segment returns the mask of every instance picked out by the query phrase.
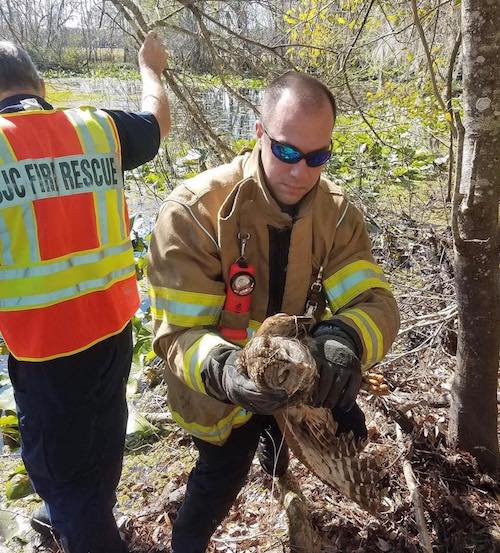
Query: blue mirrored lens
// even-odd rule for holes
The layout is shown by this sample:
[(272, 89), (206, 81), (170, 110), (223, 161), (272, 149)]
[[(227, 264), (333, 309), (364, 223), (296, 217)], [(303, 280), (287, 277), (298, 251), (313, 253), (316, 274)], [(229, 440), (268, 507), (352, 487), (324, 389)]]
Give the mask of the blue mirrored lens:
[(306, 162), (308, 166), (313, 167), (317, 167), (322, 165), (326, 163), (330, 159), (331, 155), (331, 151), (322, 151), (310, 154), (305, 156)]
[(301, 153), (290, 145), (275, 143), (277, 142), (272, 142), (271, 147), (273, 154), (281, 161), (288, 163), (297, 163), (302, 157)]

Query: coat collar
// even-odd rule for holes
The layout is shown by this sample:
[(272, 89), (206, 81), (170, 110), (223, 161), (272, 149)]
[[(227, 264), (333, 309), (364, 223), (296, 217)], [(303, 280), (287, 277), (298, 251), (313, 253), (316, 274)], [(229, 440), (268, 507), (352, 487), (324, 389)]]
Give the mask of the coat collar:
[(300, 201), (297, 211), (294, 217), (283, 211), (271, 194), (267, 184), (261, 161), (261, 150), (260, 145), (258, 141), (252, 151), (248, 151), (244, 154), (243, 163), (243, 181), (252, 180), (256, 183), (258, 191), (256, 202), (256, 208), (264, 211), (273, 224), (281, 226), (288, 226), (295, 220), (301, 219), (306, 216), (312, 211), (312, 207), (317, 191), (318, 184)]

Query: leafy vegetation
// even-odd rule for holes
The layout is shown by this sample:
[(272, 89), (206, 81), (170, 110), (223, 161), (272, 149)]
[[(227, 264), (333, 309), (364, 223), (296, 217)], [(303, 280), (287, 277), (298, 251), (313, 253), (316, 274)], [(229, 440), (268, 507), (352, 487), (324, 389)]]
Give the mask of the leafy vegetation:
[[(173, 57), (167, 76), (172, 94), (173, 130), (156, 160), (126, 175), (128, 192), (159, 202), (178, 182), (224, 160), (221, 144), (236, 152), (253, 145), (254, 112), (263, 84), (292, 67), (317, 76), (330, 86), (338, 100), (339, 114), (332, 140), (333, 156), (325, 171), (330, 178), (344, 187), (354, 202), (365, 211), (375, 252), (396, 290), (405, 322), (404, 333), (383, 366), (396, 398), (396, 407), (411, 405), (404, 414), (412, 423), (418, 446), (407, 454), (419, 471), (439, 551), (462, 550), (453, 540), (467, 524), (474, 524), (466, 546), (482, 553), (491, 551), (487, 524), (483, 524), (479, 496), (485, 496), (486, 513), (496, 513), (491, 500), (492, 485), (480, 477), (470, 458), (454, 457), (446, 447), (446, 409), (431, 406), (435, 398), (448, 397), (456, 347), (456, 313), (453, 308), (450, 225), (450, 185), (453, 181), (456, 139), (453, 135), (453, 122), (462, 118), (462, 73), (454, 50), (459, 24), (460, 1), (419, 0), (416, 12), (427, 40), (428, 55), (419, 38), (417, 24), (409, 2), (350, 0), (240, 1), (206, 1), (187, 7), (176, 0), (137, 3), (148, 25), (163, 34)], [(160, 495), (166, 483), (178, 488), (185, 480), (193, 461), (189, 446), (173, 424), (152, 424), (140, 411), (167, 410), (164, 390), (146, 393), (162, 379), (152, 347), (151, 315), (146, 294), (147, 251), (150, 232), (132, 232), (136, 270), (144, 300), (133, 322), (134, 359), (127, 393), (132, 405), (128, 444), (130, 459), (126, 461), (121, 500), (133, 515), (137, 503), (146, 504), (152, 495)], [(85, 50), (73, 36), (58, 65), (54, 65), (55, 43), (48, 59), (49, 98), (55, 105), (104, 104), (110, 99), (99, 92), (79, 92), (62, 86), (58, 79), (83, 74), (97, 79), (118, 78), (128, 84), (139, 77), (133, 64), (137, 49), (130, 36), (106, 29), (109, 48), (129, 48), (128, 62), (118, 59), (98, 60), (106, 51)], [(317, 518), (346, 551), (413, 551), (418, 541), (409, 504), (402, 499), (407, 491), (395, 464), (392, 478), (399, 527), (389, 526), (372, 531), (368, 523), (348, 505), (338, 521), (323, 498), (313, 494)], [(16, 459), (3, 476), (9, 502), (18, 501), (30, 489)], [(0, 429), (14, 452), (18, 443), (17, 419), (9, 410), (0, 416)], [(242, 501), (246, 506), (270, 499), (265, 481), (258, 480)], [(381, 421), (381, 406), (372, 417), (393, 449), (398, 450), (389, 416)], [(104, 11), (123, 26), (126, 8), (111, 2), (104, 3)], [(470, 514), (448, 498), (450, 484), (456, 493), (471, 499)], [(155, 516), (147, 520), (156, 533), (164, 521)], [(128, 92), (127, 105), (138, 105), (137, 93)], [(231, 522), (240, 520), (235, 511), (225, 530), (232, 537)], [(433, 314), (445, 312), (444, 318), (433, 320)], [(248, 525), (256, 518), (247, 510)], [(272, 540), (265, 542), (254, 541), (264, 549)], [(484, 542), (473, 544), (476, 533)]]

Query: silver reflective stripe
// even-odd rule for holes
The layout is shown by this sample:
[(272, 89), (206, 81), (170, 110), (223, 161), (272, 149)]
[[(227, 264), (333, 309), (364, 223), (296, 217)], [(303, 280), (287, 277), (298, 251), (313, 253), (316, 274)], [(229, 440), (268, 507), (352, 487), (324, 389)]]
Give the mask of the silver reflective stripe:
[[(10, 265), (8, 264), (13, 264), (10, 235), (0, 209), (0, 241), (3, 264)], [(9, 144), (4, 134), (0, 128), (0, 169), (3, 169), (2, 165), (15, 163), (16, 159), (13, 154)]]
[[(123, 187), (123, 176), (113, 153), (106, 154), (90, 154), (52, 158), (41, 158), (34, 160), (24, 160), (0, 167), (0, 171), (8, 171), (14, 168), (21, 176), (18, 186), (12, 188), (12, 196), (9, 200), (3, 195), (1, 206), (2, 208), (26, 204), (35, 200), (79, 194), (111, 190), (121, 191)], [(49, 170), (53, 185), (46, 188), (41, 186), (41, 182), (36, 175), (35, 165)], [(1, 192), (3, 179), (0, 178), (0, 194)]]
[(97, 110), (93, 111), (84, 112), (89, 114), (91, 118), (95, 120), (104, 131), (108, 142), (108, 147), (110, 151), (114, 152), (116, 147), (116, 142), (113, 133), (111, 129), (109, 120), (111, 117), (101, 110)]
[(129, 266), (109, 273), (103, 277), (82, 282), (76, 285), (45, 294), (32, 295), (15, 298), (10, 298), (0, 299), (0, 309), (12, 309), (17, 307), (28, 308), (59, 302), (63, 300), (73, 298), (89, 291), (102, 289), (107, 285), (113, 281), (129, 274), (133, 274), (135, 270), (135, 266), (133, 264)]
[(83, 118), (79, 110), (77, 109), (70, 109), (65, 112), (68, 117), (76, 124), (78, 132), (80, 136), (84, 143), (82, 145), (86, 153), (97, 153), (94, 141), (88, 128), (87, 128)]
[[(96, 120), (100, 127), (103, 129), (107, 139), (110, 151), (116, 151), (116, 141), (112, 129), (110, 121), (111, 116), (109, 116), (101, 110), (87, 112), (92, 119)], [(117, 204), (120, 226), (120, 237), (124, 240), (127, 236), (125, 230), (125, 218), (123, 200), (124, 198), (121, 190), (116, 190)], [(116, 154), (115, 159), (118, 171), (121, 171), (121, 163), (119, 163), (119, 156)], [(100, 224), (102, 229), (103, 225), (99, 213)], [(107, 227), (106, 229), (106, 237), (107, 235)]]
[(3, 263), (6, 265), (13, 265), (14, 263), (12, 255), (11, 246), (10, 235), (2, 215), (2, 213), (0, 209), (0, 240), (2, 252)]
[(11, 149), (9, 144), (4, 134), (0, 128), (0, 166), (4, 164), (10, 163), (14, 163), (16, 160)]
[[(91, 119), (95, 122), (104, 133), (107, 141), (107, 148), (114, 156), (117, 173), (121, 174), (121, 163), (119, 163), (119, 156), (115, 155), (116, 147), (115, 139), (111, 129), (108, 117), (102, 110), (96, 110), (74, 109), (66, 112), (77, 126), (84, 144), (84, 149), (89, 153), (98, 153), (98, 149), (87, 126), (87, 121)], [(95, 196), (97, 205), (97, 215), (101, 244), (106, 245), (109, 241), (108, 222), (106, 200), (106, 195), (103, 191), (95, 192)], [(120, 205), (121, 197), (120, 191), (116, 191), (117, 195), (119, 199), (117, 203), (119, 209), (121, 208), (119, 219), (120, 223), (120, 238), (126, 238), (125, 234), (123, 216), (123, 206)]]
[(23, 215), (23, 220), (26, 231), (28, 236), (29, 242), (30, 262), (40, 262), (40, 254), (38, 244), (37, 225), (36, 227), (35, 215), (33, 211), (32, 204), (30, 203), (22, 206)]
[[(61, 261), (50, 262), (45, 260), (42, 266), (28, 267), (21, 269), (2, 269), (0, 266), (0, 280), (4, 280), (23, 279), (35, 277), (41, 277), (55, 274), (72, 268), (78, 266), (95, 263), (107, 257), (122, 253), (131, 248), (131, 245), (129, 241), (116, 246), (101, 249), (95, 252), (72, 256)], [(1, 235), (1, 226), (2, 220), (0, 216), (0, 237)]]
[(108, 243), (108, 228), (107, 217), (106, 198), (106, 194), (103, 190), (95, 193), (95, 197), (97, 202), (97, 208), (98, 222), (100, 231), (101, 243), (103, 245)]
[(120, 236), (123, 240), (127, 237), (125, 231), (125, 225), (124, 220), (125, 218), (123, 200), (125, 199), (121, 190), (116, 190), (117, 204), (120, 226)]

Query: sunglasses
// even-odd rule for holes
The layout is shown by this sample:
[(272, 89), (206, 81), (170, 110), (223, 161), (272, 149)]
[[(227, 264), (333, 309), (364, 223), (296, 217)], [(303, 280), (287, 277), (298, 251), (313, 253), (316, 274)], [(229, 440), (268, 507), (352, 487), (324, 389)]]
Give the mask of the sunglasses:
[(277, 141), (271, 137), (265, 128), (263, 128), (265, 133), (271, 141), (271, 151), (276, 158), (285, 163), (291, 164), (295, 164), (304, 159), (309, 167), (318, 167), (324, 165), (330, 159), (332, 154), (331, 149), (331, 142), (328, 149), (317, 150), (306, 154), (302, 153), (299, 149), (289, 144)]

